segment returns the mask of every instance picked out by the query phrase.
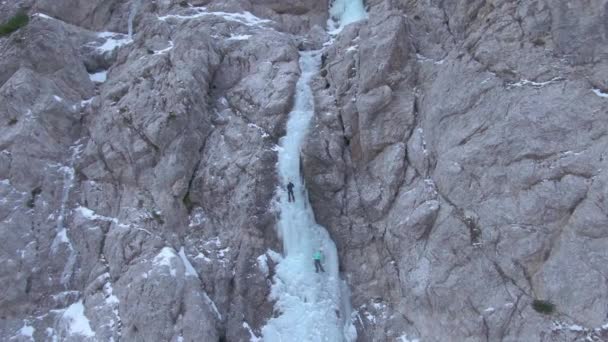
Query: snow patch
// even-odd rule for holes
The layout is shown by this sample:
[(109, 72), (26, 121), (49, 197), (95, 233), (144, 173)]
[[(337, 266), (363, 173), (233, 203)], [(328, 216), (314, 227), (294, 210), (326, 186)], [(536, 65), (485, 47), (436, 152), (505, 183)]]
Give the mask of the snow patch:
[(239, 13), (233, 13), (217, 11), (215, 12), (209, 12), (206, 7), (194, 7), (190, 9), (196, 13), (188, 15), (167, 15), (158, 17), (159, 20), (164, 21), (171, 19), (182, 20), (199, 18), (207, 16), (218, 16), (228, 21), (238, 22), (247, 26), (259, 26), (271, 22), (271, 20), (263, 19), (257, 17), (251, 13), (246, 11)]
[(198, 259), (202, 259), (206, 262), (211, 262), (213, 261), (202, 253), (199, 252), (194, 258), (195, 260)]
[(153, 263), (158, 266), (165, 266), (169, 267), (169, 269), (171, 276), (176, 277), (177, 271), (171, 262), (171, 260), (177, 257), (174, 249), (169, 247), (164, 247), (154, 259)]
[(92, 82), (98, 83), (102, 83), (106, 81), (107, 79), (107, 71), (105, 70), (103, 70), (98, 72), (89, 74), (89, 77)]
[(604, 98), (608, 98), (608, 93), (603, 92), (599, 89), (592, 89), (593, 93), (598, 96)]
[[(117, 218), (110, 217), (99, 215), (89, 208), (80, 206), (74, 209), (75, 213), (88, 220), (98, 220), (107, 222), (111, 222), (122, 228), (129, 228), (130, 226), (126, 224), (120, 223)], [(144, 228), (139, 228), (142, 229)]]
[(257, 262), (258, 267), (263, 274), (267, 277), (269, 275), (268, 258), (266, 254), (261, 254), (263, 255), (258, 256), (256, 260)]
[(408, 339), (407, 333), (403, 335), (399, 336), (397, 339), (398, 342), (419, 342), (419, 339)]
[(248, 126), (248, 127), (257, 129), (260, 133), (262, 136), (262, 138), (266, 138), (271, 136), (261, 127), (253, 123), (249, 123)]
[(193, 227), (198, 226), (204, 223), (206, 220), (205, 214), (202, 208), (198, 207), (193, 210), (193, 212), (190, 216), (190, 218), (189, 227)]
[(538, 82), (532, 81), (525, 79), (521, 80), (515, 83), (511, 83), (507, 84), (508, 88), (517, 87), (529, 86), (536, 87), (542, 87), (563, 80), (563, 78), (557, 77), (545, 82)]
[(173, 41), (169, 41), (169, 46), (167, 48), (159, 50), (155, 50), (154, 53), (156, 55), (160, 55), (165, 54), (174, 48), (174, 44)]
[(24, 323), (24, 325), (18, 332), (19, 335), (30, 338), (31, 340), (35, 340), (33, 338), (33, 335), (35, 331), (35, 329), (27, 323)]
[(244, 40), (248, 40), (253, 36), (249, 35), (232, 35), (227, 39), (230, 40), (238, 40), (240, 41)]
[(427, 62), (432, 63), (436, 65), (440, 65), (444, 64), (445, 60), (445, 58), (440, 60), (435, 60), (427, 57), (418, 53), (416, 55), (418, 63), (419, 62), (423, 62), (421, 63)]
[(33, 16), (35, 17), (39, 17), (45, 19), (56, 20), (58, 20), (46, 14), (42, 13), (34, 13)]
[(249, 332), (250, 336), (250, 342), (261, 342), (262, 340), (261, 338), (257, 337), (247, 322), (243, 322), (242, 326)]
[(80, 104), (82, 106), (80, 107), (85, 107), (92, 103), (92, 102), (95, 97), (92, 97), (86, 100), (82, 100)]
[(129, 44), (134, 41), (128, 36), (120, 33), (110, 32), (98, 32), (97, 36), (106, 40), (102, 45), (97, 47), (97, 51), (102, 53), (107, 52), (111, 52), (120, 47)]
[(86, 316), (84, 312), (84, 306), (82, 300), (74, 303), (67, 308), (64, 312), (62, 316), (62, 320), (67, 324), (68, 331), (72, 334), (80, 335), (86, 337), (95, 337), (95, 332), (91, 328), (89, 319)]

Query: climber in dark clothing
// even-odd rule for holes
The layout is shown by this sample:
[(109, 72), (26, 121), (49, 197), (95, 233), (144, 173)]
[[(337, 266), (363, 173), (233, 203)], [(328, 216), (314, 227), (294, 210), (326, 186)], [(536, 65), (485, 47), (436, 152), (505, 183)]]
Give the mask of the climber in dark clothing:
[(295, 202), (295, 199), (293, 191), (294, 185), (290, 180), (288, 184), (287, 183), (288, 197), (288, 202)]

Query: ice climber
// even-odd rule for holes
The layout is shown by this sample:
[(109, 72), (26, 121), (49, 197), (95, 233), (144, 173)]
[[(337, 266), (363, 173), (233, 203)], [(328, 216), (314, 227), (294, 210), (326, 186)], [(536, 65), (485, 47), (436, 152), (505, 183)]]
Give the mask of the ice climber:
[(293, 191), (294, 185), (290, 180), (288, 184), (287, 183), (288, 197), (288, 202), (295, 202), (295, 199)]
[(321, 269), (321, 272), (325, 272), (321, 263), (321, 261), (323, 257), (322, 250), (320, 249), (314, 253), (313, 256), (314, 263), (316, 271), (317, 274)]

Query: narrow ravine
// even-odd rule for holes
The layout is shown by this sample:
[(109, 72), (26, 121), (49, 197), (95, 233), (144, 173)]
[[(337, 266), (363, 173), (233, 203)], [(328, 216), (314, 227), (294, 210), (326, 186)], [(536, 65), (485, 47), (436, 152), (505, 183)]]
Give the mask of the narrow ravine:
[[(281, 315), (271, 319), (263, 329), (264, 341), (351, 341), (356, 337), (356, 333), (349, 320), (350, 314), (345, 307), (342, 295), (336, 247), (325, 228), (316, 224), (300, 173), (300, 149), (314, 111), (314, 99), (309, 83), (312, 76), (318, 71), (320, 62), (320, 51), (301, 52), (300, 60), (301, 76), (297, 84), (295, 106), (289, 116), (286, 136), (282, 138), (278, 166), (281, 181), (284, 185), (290, 181), (294, 184), (295, 202), (288, 202), (287, 192), (282, 192), (280, 199), (281, 214), (278, 226), (283, 245), (283, 258), (277, 266), (271, 296), (276, 301), (275, 308)], [(319, 248), (323, 250), (325, 272), (315, 273), (312, 256)]]
[[(277, 265), (270, 298), (275, 300), (275, 310), (279, 315), (272, 318), (262, 330), (264, 342), (285, 341), (326, 341), (330, 342), (353, 341), (357, 338), (356, 330), (351, 321), (351, 311), (348, 287), (340, 277), (338, 255), (336, 246), (326, 229), (316, 223), (300, 170), (300, 151), (314, 113), (314, 96), (309, 84), (312, 77), (319, 71), (320, 65), (321, 51), (300, 52), (300, 62), (301, 76), (297, 83), (294, 108), (289, 115), (286, 134), (281, 140), (280, 145), (278, 168), (281, 184), (286, 185), (289, 181), (294, 184), (295, 202), (289, 202), (287, 192), (279, 189), (280, 196), (279, 205), (281, 214), (278, 224), (278, 231), (283, 244), (283, 257)], [(362, 0), (337, 0), (332, 3), (328, 25), (328, 29), (332, 35), (337, 35), (345, 25), (366, 18)], [(324, 272), (316, 273), (313, 259), (313, 253), (322, 250)]]

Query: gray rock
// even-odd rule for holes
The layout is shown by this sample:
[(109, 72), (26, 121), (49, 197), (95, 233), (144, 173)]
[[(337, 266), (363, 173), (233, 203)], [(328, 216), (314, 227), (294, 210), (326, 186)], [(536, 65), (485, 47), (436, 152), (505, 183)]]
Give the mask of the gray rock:
[[(269, 250), (281, 252), (276, 232), (276, 145), (283, 134), (299, 76), (298, 50), (323, 49), (322, 68), (312, 81), (317, 111), (301, 155), (302, 167), (315, 217), (329, 230), (339, 249), (341, 270), (349, 286), (359, 341), (421, 340), (426, 341), (600, 341), (608, 339), (607, 232), (606, 112), (608, 108), (606, 0), (578, 4), (561, 1), (366, 1), (370, 19), (349, 25), (333, 38), (326, 33), (328, 1), (297, 0), (197, 1), (25, 1), (0, 2), (0, 22), (24, 9), (32, 16), (28, 26), (0, 39), (0, 269), (0, 340), (119, 341), (245, 341), (257, 336), (275, 308), (268, 298), (274, 265)], [(533, 309), (535, 299), (556, 305), (550, 316)], [(227, 13), (255, 14), (261, 20), (255, 23)], [(96, 72), (106, 72), (106, 82), (91, 79)], [(85, 318), (81, 326), (74, 326), (74, 315)]]
[[(587, 16), (580, 7), (558, 2), (489, 3), (484, 1), (447, 3), (370, 1), (370, 21), (344, 31), (327, 53), (321, 76), (328, 89), (317, 88), (315, 127), (303, 152), (304, 172), (317, 219), (330, 230), (339, 247), (342, 266), (351, 287), (360, 340), (393, 340), (400, 336), (428, 341), (463, 340), (525, 340), (530, 341), (602, 339), (607, 307), (603, 276), (606, 272), (602, 249), (604, 218), (602, 206), (590, 207), (603, 185), (606, 120), (600, 115), (608, 106), (602, 95), (603, 81), (591, 75), (603, 72), (605, 63), (590, 64), (603, 45), (598, 34), (585, 35), (580, 32), (597, 24), (600, 16)], [(546, 317), (531, 308), (535, 298), (555, 303), (555, 313)], [(332, 141), (340, 153), (327, 153)], [(405, 144), (407, 151), (387, 153)], [(585, 10), (606, 4), (599, 0)], [(324, 115), (331, 110), (339, 115)]]

